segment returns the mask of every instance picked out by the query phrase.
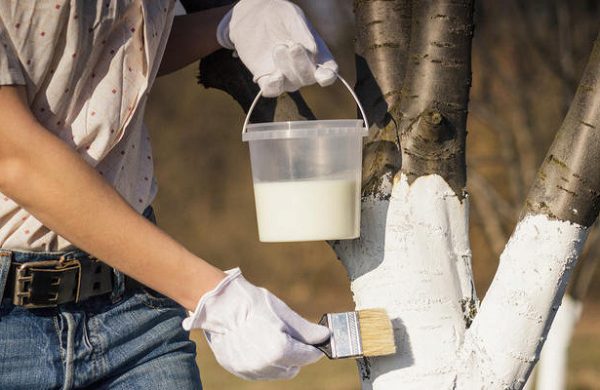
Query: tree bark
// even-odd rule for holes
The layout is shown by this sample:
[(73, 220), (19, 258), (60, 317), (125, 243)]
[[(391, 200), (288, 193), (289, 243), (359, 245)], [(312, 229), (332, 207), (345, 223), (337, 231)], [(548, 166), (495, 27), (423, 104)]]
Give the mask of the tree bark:
[(414, 1), (409, 59), (400, 109), (401, 115), (402, 171), (412, 183), (418, 177), (430, 174), (438, 174), (448, 182), (456, 194), (462, 198), (466, 182), (465, 145), (469, 93), (471, 81), (471, 41), (473, 33), (473, 1)]
[(600, 40), (597, 39), (575, 97), (567, 115), (539, 171), (529, 195), (521, 218), (501, 258), (499, 268), (476, 318), (466, 338), (461, 362), (472, 370), (461, 378), (464, 385), (500, 386), (504, 388), (522, 388), (531, 372), (565, 291), (570, 274), (581, 252), (590, 226), (597, 217), (599, 208), (600, 174), (597, 162), (600, 149), (600, 137), (595, 130), (600, 124), (600, 78)]
[(371, 0), (355, 0), (354, 4), (356, 20), (356, 63), (357, 81), (355, 90), (366, 111), (371, 127), (363, 152), (363, 196), (377, 196), (389, 199), (389, 191), (382, 181), (383, 177), (395, 175), (400, 168), (401, 161), (398, 123), (400, 122), (400, 117), (397, 109), (401, 98), (401, 88), (404, 77), (410, 36), (411, 5), (409, 0), (391, 0), (387, 1)]
[[(477, 303), (472, 282), (468, 236), (467, 202), (464, 197), (465, 175), (464, 149), (467, 106), (470, 83), (470, 44), (472, 33), (472, 1), (405, 1), (396, 7), (405, 17), (398, 19), (407, 23), (411, 17), (410, 41), (401, 95), (387, 94), (392, 102), (389, 111), (401, 148), (401, 170), (382, 170), (377, 180), (380, 191), (365, 191), (363, 196), (361, 236), (360, 240), (337, 242), (334, 249), (348, 271), (357, 308), (385, 307), (393, 322), (398, 354), (394, 356), (360, 360), (359, 366), (364, 389), (395, 389), (401, 386), (406, 389), (447, 388), (454, 378), (453, 360), (464, 333), (476, 310)], [(400, 87), (397, 69), (398, 61), (381, 64), (376, 61), (385, 55), (372, 52), (365, 62), (375, 64), (369, 68), (375, 82), (384, 84), (372, 89), (384, 91), (397, 91)], [(357, 25), (375, 13), (370, 7), (392, 6), (387, 2), (362, 2), (356, 8)], [(372, 42), (370, 47), (381, 50), (400, 49), (406, 41), (406, 27), (390, 31), (400, 44), (377, 45)], [(370, 46), (363, 39), (377, 40), (379, 36), (357, 33), (358, 49)], [(367, 111), (383, 112), (372, 98), (367, 105)], [(396, 88), (385, 84), (391, 79), (395, 81)], [(373, 173), (365, 166), (368, 174)]]
[(540, 169), (526, 202), (525, 213), (542, 213), (554, 218), (572, 222), (588, 227), (596, 220), (600, 207), (600, 178), (598, 168), (600, 141), (600, 46), (598, 38), (574, 99), (563, 123)]

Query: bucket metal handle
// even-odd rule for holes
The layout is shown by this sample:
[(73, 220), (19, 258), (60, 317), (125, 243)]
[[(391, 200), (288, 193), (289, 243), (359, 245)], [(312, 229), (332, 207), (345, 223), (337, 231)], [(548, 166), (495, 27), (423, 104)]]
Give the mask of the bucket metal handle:
[[(343, 84), (348, 90), (354, 99), (360, 111), (365, 124), (366, 129), (368, 130), (369, 126), (366, 114), (364, 109), (352, 87), (350, 85), (343, 77), (336, 72), (337, 77)], [(253, 101), (249, 109), (247, 114), (243, 125), (242, 134), (247, 133), (247, 125), (249, 124), (250, 116), (262, 95), (262, 91), (259, 92)]]

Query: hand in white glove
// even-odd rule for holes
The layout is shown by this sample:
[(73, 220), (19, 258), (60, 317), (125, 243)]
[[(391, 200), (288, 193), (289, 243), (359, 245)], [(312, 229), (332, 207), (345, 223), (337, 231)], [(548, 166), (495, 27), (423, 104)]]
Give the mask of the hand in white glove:
[(294, 377), (299, 371), (301, 366), (316, 362), (324, 355), (310, 344), (320, 343), (328, 339), (330, 334), (328, 328), (309, 322), (293, 311), (284, 303), (264, 288), (259, 288), (246, 281), (237, 268), (226, 272), (228, 276), (214, 289), (202, 297), (194, 313), (184, 320), (183, 327), (187, 330), (198, 328), (203, 329), (207, 340), (217, 360), (225, 369), (239, 377), (250, 380), (287, 379)]
[(217, 30), (217, 39), (223, 47), (236, 50), (239, 57), (251, 72), (265, 97), (275, 97), (286, 91), (290, 92), (295, 91), (302, 87), (317, 82), (323, 87), (335, 82), (338, 67), (325, 43), (306, 19), (302, 9), (287, 0), (241, 0), (221, 21)]

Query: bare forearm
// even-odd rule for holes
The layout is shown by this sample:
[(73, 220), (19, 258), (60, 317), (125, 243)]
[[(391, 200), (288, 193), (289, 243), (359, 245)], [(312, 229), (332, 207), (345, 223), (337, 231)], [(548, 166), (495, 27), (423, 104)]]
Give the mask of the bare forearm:
[(0, 89), (0, 104), (3, 114), (0, 123), (0, 137), (4, 140), (0, 144), (0, 190), (30, 212), (51, 229), (62, 235), (78, 247), (91, 253), (112, 266), (157, 290), (170, 296), (189, 309), (193, 309), (201, 295), (212, 288), (223, 276), (222, 272), (189, 252), (166, 234), (142, 217), (126, 203), (114, 189), (107, 183), (70, 148), (36, 122), (22, 101), (16, 94), (6, 93), (7, 88)]
[(216, 32), (218, 24), (223, 17), (232, 6), (224, 6), (186, 15), (176, 16), (174, 20), (169, 38), (161, 64), (159, 71), (159, 76), (173, 72), (212, 53), (220, 48), (216, 38)]

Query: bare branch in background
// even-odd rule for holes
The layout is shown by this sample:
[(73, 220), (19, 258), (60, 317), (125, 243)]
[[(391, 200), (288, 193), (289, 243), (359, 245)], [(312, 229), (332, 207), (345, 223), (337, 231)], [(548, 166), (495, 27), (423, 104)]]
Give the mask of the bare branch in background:
[(486, 186), (485, 192), (496, 209), (498, 214), (502, 218), (503, 226), (506, 226), (506, 223), (514, 224), (517, 214), (513, 205), (505, 200), (503, 196), (496, 191), (493, 184), (474, 167), (469, 170), (469, 179), (472, 177), (482, 185)]
[(532, 15), (530, 11), (531, 8), (527, 2), (516, 0), (512, 0), (508, 2), (510, 6), (515, 7), (514, 15), (516, 19), (514, 24), (522, 42), (528, 42), (534, 53), (541, 59), (540, 64), (543, 64), (561, 80), (567, 85), (577, 85), (576, 75), (569, 71), (573, 69), (566, 69), (562, 66), (563, 62), (551, 51), (551, 45), (547, 45), (547, 37), (542, 38), (537, 28), (538, 22), (542, 17), (538, 14)]
[[(523, 181), (523, 173), (522, 168), (524, 165), (522, 159), (523, 156), (518, 153), (512, 131), (513, 127), (504, 122), (502, 118), (489, 108), (487, 104), (480, 104), (474, 100), (470, 103), (470, 109), (471, 115), (481, 121), (484, 125), (492, 130), (500, 138), (500, 152), (503, 158), (503, 165), (507, 173), (508, 179), (508, 185), (511, 190), (512, 198), (511, 200), (513, 204), (519, 204), (524, 199), (526, 190)], [(472, 187), (476, 190), (479, 187)]]
[(499, 198), (492, 193), (491, 187), (485, 179), (471, 169), (469, 172), (469, 183), (468, 187), (470, 192), (476, 195), (471, 198), (476, 211), (480, 217), (483, 230), (488, 243), (491, 248), (492, 253), (495, 257), (499, 257), (504, 248), (508, 235), (504, 230), (501, 221), (503, 217), (499, 211), (503, 208), (498, 205)]
[(515, 90), (517, 94), (516, 105), (517, 112), (520, 116), (522, 126), (515, 126), (511, 127), (515, 142), (522, 164), (522, 169), (523, 181), (527, 187), (532, 183), (540, 161), (539, 155), (544, 153), (544, 145), (539, 142), (543, 140), (543, 134), (539, 134), (539, 126), (536, 127), (536, 110), (539, 100), (539, 96), (534, 91), (537, 84), (534, 80), (536, 65), (531, 64), (526, 57), (519, 56), (515, 61), (515, 75), (516, 83)]
[[(574, 60), (572, 40), (572, 27), (573, 23), (568, 3), (564, 0), (554, 0), (555, 10), (557, 20), (558, 46), (559, 59), (561, 68), (568, 74), (575, 75), (577, 74)], [(572, 97), (572, 85), (563, 85), (563, 108), (565, 112), (568, 110), (569, 104)]]

